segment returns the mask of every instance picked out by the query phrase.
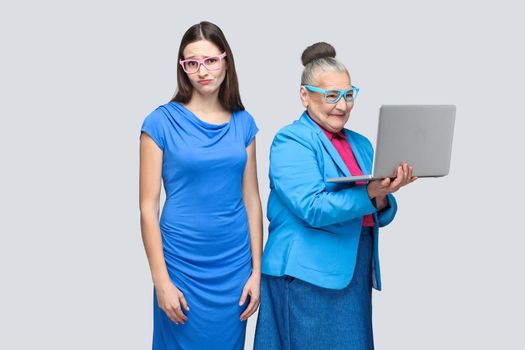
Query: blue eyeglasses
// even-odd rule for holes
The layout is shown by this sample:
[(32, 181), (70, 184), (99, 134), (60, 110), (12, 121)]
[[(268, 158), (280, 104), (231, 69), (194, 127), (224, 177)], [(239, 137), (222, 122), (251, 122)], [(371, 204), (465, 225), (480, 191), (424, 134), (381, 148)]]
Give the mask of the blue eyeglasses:
[(353, 102), (357, 96), (359, 91), (358, 87), (352, 85), (351, 89), (343, 90), (334, 89), (328, 90), (322, 89), (314, 86), (308, 85), (303, 85), (306, 89), (312, 92), (316, 92), (323, 93), (324, 99), (325, 102), (331, 104), (335, 104), (343, 97), (347, 103)]

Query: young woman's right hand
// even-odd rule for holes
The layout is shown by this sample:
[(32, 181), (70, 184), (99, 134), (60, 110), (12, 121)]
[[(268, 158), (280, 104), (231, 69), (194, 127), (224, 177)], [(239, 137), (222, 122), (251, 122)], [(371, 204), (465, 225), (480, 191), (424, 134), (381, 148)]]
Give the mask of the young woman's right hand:
[(160, 286), (155, 286), (156, 294), (159, 307), (163, 310), (172, 321), (177, 324), (183, 324), (187, 321), (187, 316), (183, 313), (182, 308), (187, 311), (189, 311), (189, 308), (182, 292), (170, 281), (166, 281), (159, 285)]

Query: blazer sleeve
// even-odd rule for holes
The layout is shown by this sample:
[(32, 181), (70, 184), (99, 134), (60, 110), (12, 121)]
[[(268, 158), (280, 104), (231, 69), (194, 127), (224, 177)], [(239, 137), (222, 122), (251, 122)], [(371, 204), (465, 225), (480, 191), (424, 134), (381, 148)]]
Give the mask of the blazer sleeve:
[(387, 225), (392, 222), (396, 214), (397, 210), (397, 203), (395, 198), (392, 194), (388, 194), (387, 197), (388, 203), (388, 207), (383, 210), (379, 211), (377, 214), (378, 221), (378, 225), (379, 227), (383, 227)]
[(275, 190), (282, 201), (293, 213), (312, 227), (320, 227), (343, 222), (377, 212), (364, 186), (359, 186), (334, 192), (327, 192), (321, 165), (321, 150), (316, 151), (311, 138), (305, 137), (302, 132), (292, 131), (285, 128), (276, 135), (270, 151), (270, 177), (271, 185)]

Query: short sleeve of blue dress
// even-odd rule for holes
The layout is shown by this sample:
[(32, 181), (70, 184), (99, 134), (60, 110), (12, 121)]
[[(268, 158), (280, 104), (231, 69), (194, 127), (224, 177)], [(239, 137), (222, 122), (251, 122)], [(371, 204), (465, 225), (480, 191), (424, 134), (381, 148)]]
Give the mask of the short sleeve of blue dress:
[(165, 144), (165, 134), (164, 130), (167, 119), (165, 113), (161, 108), (157, 108), (144, 119), (141, 129), (141, 133), (144, 132), (149, 135), (161, 150), (164, 150)]
[(248, 112), (244, 111), (243, 114), (244, 129), (245, 143), (245, 147), (249, 146), (255, 137), (255, 136), (259, 130), (253, 118)]
[(166, 266), (173, 283), (183, 292), (189, 307), (187, 322), (183, 325), (174, 324), (159, 307), (154, 293), (154, 324), (153, 349), (244, 349), (246, 322), (239, 322), (240, 315), (249, 303), (239, 306), (239, 301), (243, 288), (251, 273), (251, 257), (249, 228), (242, 193), (242, 183), (247, 160), (246, 147), (252, 143), (258, 129), (252, 116), (247, 111), (236, 111), (232, 113), (230, 121), (222, 124), (211, 124), (203, 121), (180, 103), (171, 102), (160, 107), (145, 118), (141, 131), (147, 133), (163, 151), (162, 176), (166, 197), (159, 223)]

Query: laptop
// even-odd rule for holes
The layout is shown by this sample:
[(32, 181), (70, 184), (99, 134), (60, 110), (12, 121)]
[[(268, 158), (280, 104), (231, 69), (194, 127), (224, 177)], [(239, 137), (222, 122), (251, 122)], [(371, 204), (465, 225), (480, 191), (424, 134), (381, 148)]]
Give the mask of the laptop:
[(441, 177), (449, 174), (456, 109), (456, 105), (382, 105), (380, 109), (375, 153), (372, 174), (356, 176), (333, 178), (328, 178), (326, 182), (353, 182), (357, 181), (381, 179), (388, 177), (393, 178), (398, 166), (405, 162), (413, 167), (413, 176), (422, 177)]

